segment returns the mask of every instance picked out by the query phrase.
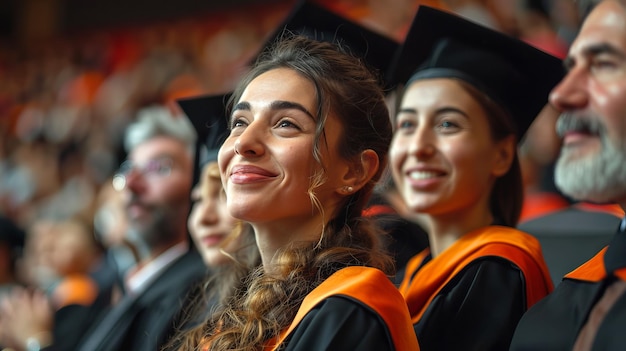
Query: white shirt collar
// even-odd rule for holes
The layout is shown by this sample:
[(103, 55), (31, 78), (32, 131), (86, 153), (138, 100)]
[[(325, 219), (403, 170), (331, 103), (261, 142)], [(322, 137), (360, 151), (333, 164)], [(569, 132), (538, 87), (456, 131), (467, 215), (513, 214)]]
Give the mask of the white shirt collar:
[(126, 289), (126, 293), (130, 295), (136, 295), (140, 293), (145, 289), (147, 285), (159, 276), (161, 272), (165, 270), (169, 265), (188, 251), (189, 247), (188, 242), (182, 242), (173, 246), (151, 261), (136, 271), (128, 273), (125, 280)]

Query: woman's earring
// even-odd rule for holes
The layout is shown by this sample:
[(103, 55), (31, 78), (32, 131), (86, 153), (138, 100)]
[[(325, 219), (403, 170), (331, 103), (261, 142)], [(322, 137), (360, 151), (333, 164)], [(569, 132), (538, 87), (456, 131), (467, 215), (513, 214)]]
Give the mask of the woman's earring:
[(354, 189), (353, 188), (352, 186), (344, 186), (344, 191), (347, 193), (352, 193)]

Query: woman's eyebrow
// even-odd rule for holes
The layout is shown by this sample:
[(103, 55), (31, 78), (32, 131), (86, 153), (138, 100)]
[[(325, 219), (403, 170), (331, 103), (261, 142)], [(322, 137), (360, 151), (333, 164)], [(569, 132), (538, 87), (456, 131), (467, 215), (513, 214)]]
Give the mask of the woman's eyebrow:
[[(294, 102), (281, 100), (275, 100), (270, 105), (270, 109), (275, 111), (278, 110), (295, 109), (303, 112), (309, 116), (312, 120), (316, 120), (312, 113), (306, 109), (303, 105)], [(251, 103), (243, 101), (238, 103), (234, 106), (233, 111), (242, 110), (247, 111), (251, 111)]]
[(308, 115), (311, 119), (316, 120), (312, 113), (311, 113), (302, 105), (301, 104), (289, 101), (277, 100), (278, 101), (273, 101), (270, 105), (270, 109), (274, 110), (295, 109), (303, 112)]
[(247, 102), (239, 102), (234, 106), (233, 111), (239, 110), (243, 110), (250, 111), (251, 109), (251, 105)]

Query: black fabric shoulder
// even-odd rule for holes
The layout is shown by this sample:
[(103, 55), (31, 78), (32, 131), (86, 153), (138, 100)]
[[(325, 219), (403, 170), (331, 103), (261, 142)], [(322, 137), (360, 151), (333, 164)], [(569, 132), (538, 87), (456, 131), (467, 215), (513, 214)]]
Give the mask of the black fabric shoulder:
[(369, 306), (345, 296), (333, 296), (324, 300), (307, 314), (283, 344), (285, 345), (281, 350), (289, 351), (304, 350), (310, 351), (323, 350), (335, 351), (354, 350), (394, 350), (392, 339), (386, 325), (379, 315), (374, 312)]
[[(593, 283), (568, 279), (564, 279), (551, 294), (533, 306), (522, 318), (515, 332), (510, 351), (531, 350), (535, 351), (560, 350), (572, 350), (579, 332), (596, 302), (600, 299), (606, 288), (606, 282)], [(624, 345), (623, 331), (626, 324), (626, 295), (622, 295), (615, 304), (605, 318), (597, 332), (592, 350), (624, 350)]]
[(422, 351), (469, 350), (483, 351), (496, 350), (507, 350), (516, 326), (526, 309), (525, 284), (522, 272), (516, 265), (502, 258), (487, 256), (474, 261), (466, 267), (446, 285), (430, 304), (419, 322), (414, 326)]

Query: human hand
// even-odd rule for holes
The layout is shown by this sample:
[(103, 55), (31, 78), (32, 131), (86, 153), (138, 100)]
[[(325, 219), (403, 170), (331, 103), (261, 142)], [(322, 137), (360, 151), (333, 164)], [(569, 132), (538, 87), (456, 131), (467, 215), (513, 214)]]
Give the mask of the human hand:
[(42, 347), (50, 345), (52, 340), (53, 317), (54, 313), (47, 297), (42, 291), (32, 291), (22, 288), (14, 288), (13, 291), (0, 302), (0, 342), (3, 346), (15, 349), (16, 351), (25, 350), (29, 343), (36, 342)]

